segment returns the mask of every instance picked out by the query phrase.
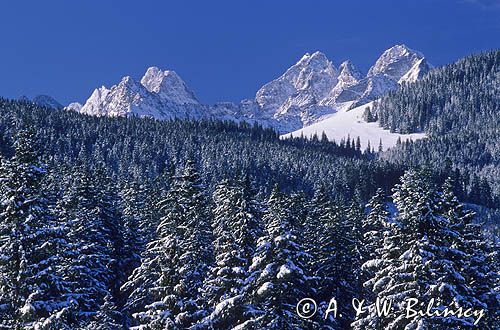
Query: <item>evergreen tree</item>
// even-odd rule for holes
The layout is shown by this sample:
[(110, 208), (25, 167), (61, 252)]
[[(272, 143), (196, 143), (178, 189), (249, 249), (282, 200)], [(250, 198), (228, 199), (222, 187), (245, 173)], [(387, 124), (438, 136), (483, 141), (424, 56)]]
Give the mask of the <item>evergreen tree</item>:
[(440, 211), (448, 221), (452, 230), (457, 234), (453, 237), (452, 250), (456, 255), (449, 256), (457, 265), (464, 277), (466, 282), (470, 287), (473, 298), (471, 305), (475, 308), (483, 308), (485, 311), (485, 319), (480, 323), (484, 329), (494, 329), (496, 325), (500, 324), (500, 313), (496, 306), (500, 306), (500, 297), (498, 293), (498, 283), (500, 276), (494, 269), (498, 269), (498, 253), (492, 248), (491, 244), (484, 236), (481, 231), (480, 224), (474, 223), (474, 212), (464, 208), (464, 205), (459, 202), (453, 190), (455, 186), (454, 180), (448, 177), (443, 184), (441, 197), (439, 205)]
[(360, 203), (359, 195), (356, 193), (350, 205), (344, 208), (343, 214), (340, 216), (339, 221), (333, 228), (334, 240), (332, 241), (336, 242), (335, 261), (336, 266), (333, 274), (335, 281), (335, 293), (339, 306), (339, 311), (343, 316), (340, 321), (343, 327), (347, 327), (353, 320), (354, 316), (353, 309), (351, 308), (352, 298), (358, 296), (362, 290), (362, 286), (360, 278), (361, 272), (362, 250), (361, 252), (362, 233), (361, 229), (364, 216), (364, 211)]
[(97, 312), (112, 288), (112, 281), (115, 275), (112, 271), (113, 265), (117, 263), (113, 258), (114, 251), (113, 246), (113, 227), (117, 227), (113, 214), (113, 210), (107, 199), (99, 189), (93, 178), (82, 165), (75, 169), (71, 182), (57, 208), (61, 221), (66, 224), (64, 229), (67, 236), (68, 245), (62, 257), (64, 262), (58, 268), (58, 272), (67, 279), (69, 283), (65, 288), (64, 296), (67, 302), (76, 302), (78, 306), (78, 324), (85, 326)]
[(28, 129), (18, 133), (14, 144), (15, 154), (9, 162), (3, 158), (0, 167), (0, 190), (2, 199), (0, 209), (0, 326), (7, 329), (18, 329), (32, 327), (49, 314), (51, 310), (58, 307), (59, 289), (62, 281), (53, 270), (59, 261), (56, 257), (56, 251), (60, 248), (59, 241), (58, 229), (54, 227), (54, 220), (49, 213), (48, 203), (41, 189), (41, 181), (46, 172), (40, 161), (35, 145), (35, 137), (32, 130)]
[(460, 234), (446, 217), (439, 215), (442, 209), (439, 196), (432, 188), (425, 172), (410, 170), (401, 178), (401, 184), (396, 186), (393, 196), (394, 201), (398, 209), (398, 215), (384, 239), (384, 246), (376, 252), (379, 256), (372, 261), (382, 263), (373, 278), (368, 283), (378, 298), (390, 300), (394, 309), (392, 317), (380, 317), (375, 314), (375, 302), (370, 306), (369, 313), (355, 322), (353, 326), (360, 329), (415, 329), (425, 327), (450, 328), (473, 328), (474, 319), (449, 316), (420, 316), (406, 317), (405, 310), (410, 302), (409, 298), (417, 299), (421, 302), (429, 303), (431, 299), (435, 302), (432, 311), (447, 306), (469, 308), (477, 305), (478, 301), (463, 275), (464, 255), (454, 244)]
[(141, 265), (133, 272), (128, 281), (122, 287), (122, 291), (130, 293), (125, 309), (128, 313), (132, 313), (137, 323), (152, 329), (160, 329), (167, 328), (172, 329), (189, 327), (202, 317), (201, 301), (198, 292), (207, 273), (208, 267), (211, 263), (211, 238), (209, 218), (206, 210), (205, 197), (199, 176), (196, 171), (194, 162), (187, 162), (183, 174), (174, 178), (173, 185), (166, 198), (160, 205), (164, 214), (157, 229), (157, 239), (148, 244), (141, 260)]
[(146, 243), (144, 239), (147, 235), (142, 230), (145, 223), (150, 219), (147, 215), (147, 194), (143, 186), (135, 182), (126, 184), (121, 190), (120, 206), (123, 214), (123, 224), (121, 234), (123, 241), (122, 249), (120, 252), (120, 270), (127, 279), (134, 269), (140, 265), (140, 255), (144, 250)]
[(93, 320), (91, 321), (87, 327), (88, 330), (120, 330), (124, 328), (121, 324), (123, 318), (122, 314), (118, 311), (116, 306), (113, 301), (115, 299), (109, 294), (104, 298), (104, 302), (99, 310), (95, 315)]
[[(362, 243), (362, 268), (361, 281), (365, 282), (374, 276), (381, 264), (381, 261), (377, 259), (383, 244), (384, 236), (389, 218), (390, 215), (387, 209), (386, 198), (384, 191), (379, 188), (374, 196), (370, 200), (366, 206), (369, 210), (368, 214), (364, 219), (362, 226), (363, 238)], [(364, 298), (373, 298), (370, 291), (365, 292)]]
[(325, 227), (329, 220), (329, 216), (332, 208), (331, 201), (324, 186), (320, 186), (315, 190), (314, 195), (308, 206), (308, 212), (306, 220), (302, 225), (303, 230), (302, 233), (305, 251), (309, 256), (307, 264), (309, 272), (315, 276), (318, 282), (321, 278), (322, 272), (320, 272), (320, 261), (322, 257), (322, 251), (320, 242), (322, 242), (326, 232)]
[(268, 329), (294, 329), (314, 326), (313, 321), (301, 319), (296, 313), (295, 308), (300, 299), (311, 293), (310, 280), (305, 265), (304, 254), (301, 239), (295, 235), (295, 230), (291, 223), (292, 217), (289, 211), (289, 202), (276, 186), (268, 200), (264, 218), (266, 225), (265, 235), (258, 240), (257, 250), (250, 269), (251, 274), (248, 289), (250, 301), (258, 310), (252, 318), (241, 325), (240, 328), (245, 329), (263, 328)]
[(244, 322), (251, 314), (252, 308), (246, 305), (242, 294), (242, 290), (248, 275), (248, 269), (255, 250), (255, 245), (260, 233), (257, 215), (252, 212), (251, 201), (246, 198), (250, 197), (245, 193), (244, 185), (240, 182), (232, 182), (224, 179), (217, 187), (213, 196), (214, 201), (213, 222), (215, 265), (211, 270), (210, 274), (203, 287), (203, 292), (206, 308), (210, 312), (209, 316), (198, 325), (199, 328), (213, 327), (217, 329), (229, 329), (236, 325)]

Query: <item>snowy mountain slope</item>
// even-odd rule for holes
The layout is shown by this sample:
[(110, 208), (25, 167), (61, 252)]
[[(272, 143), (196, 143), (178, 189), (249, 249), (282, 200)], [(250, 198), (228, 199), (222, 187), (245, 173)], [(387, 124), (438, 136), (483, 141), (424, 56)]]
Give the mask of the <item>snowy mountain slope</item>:
[(422, 78), (424, 74), (425, 74), (431, 70), (432, 66), (428, 64), (425, 58), (422, 58), (415, 62), (415, 64), (411, 67), (409, 71), (402, 76), (398, 81), (398, 83), (409, 82), (414, 82)]
[(404, 134), (392, 133), (388, 130), (384, 130), (376, 122), (368, 123), (363, 120), (363, 113), (366, 108), (372, 106), (373, 102), (368, 103), (348, 111), (340, 111), (334, 114), (322, 121), (296, 131), (282, 135), (282, 138), (297, 137), (303, 135), (308, 138), (316, 134), (319, 138), (324, 131), (329, 140), (334, 140), (338, 142), (342, 139), (350, 138), (355, 140), (359, 135), (362, 149), (365, 149), (369, 142), (372, 147), (377, 150), (381, 139), (384, 151), (396, 144), (398, 139), (404, 141), (409, 139), (416, 140), (426, 137), (425, 133)]
[(404, 45), (397, 45), (385, 51), (371, 68), (366, 77), (349, 61), (345, 61), (337, 68), (322, 52), (307, 53), (279, 77), (263, 86), (258, 90), (254, 99), (244, 100), (239, 103), (224, 102), (213, 105), (201, 104), (192, 91), (174, 71), (168, 70), (163, 71), (156, 67), (150, 67), (139, 81), (127, 76), (110, 88), (102, 87), (95, 90), (82, 107), (75, 103), (65, 108), (96, 116), (150, 116), (158, 119), (185, 118), (209, 118), (250, 122), (273, 128), (282, 133), (291, 132), (321, 121), (334, 113), (344, 111), (369, 102), (397, 88), (402, 82), (412, 82), (422, 77), (430, 68), (422, 54), (412, 50)]

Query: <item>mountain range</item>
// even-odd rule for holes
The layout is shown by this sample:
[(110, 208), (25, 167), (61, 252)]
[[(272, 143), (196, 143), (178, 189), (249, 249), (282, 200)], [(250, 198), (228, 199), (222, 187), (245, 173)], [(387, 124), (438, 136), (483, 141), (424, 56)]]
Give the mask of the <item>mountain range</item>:
[(413, 82), (419, 79), (432, 68), (421, 53), (411, 49), (404, 45), (396, 45), (384, 51), (365, 76), (349, 61), (345, 61), (337, 67), (321, 52), (307, 53), (278, 78), (264, 85), (258, 90), (254, 99), (245, 99), (238, 103), (222, 102), (210, 105), (200, 103), (195, 94), (174, 71), (150, 67), (139, 81), (127, 75), (117, 84), (109, 88), (103, 86), (96, 89), (83, 105), (76, 102), (68, 105), (66, 109), (97, 116), (148, 116), (159, 119), (186, 118), (196, 119), (209, 118), (256, 123), (276, 129), (280, 133), (292, 132), (320, 121), (340, 111), (346, 111), (372, 101), (403, 84)]

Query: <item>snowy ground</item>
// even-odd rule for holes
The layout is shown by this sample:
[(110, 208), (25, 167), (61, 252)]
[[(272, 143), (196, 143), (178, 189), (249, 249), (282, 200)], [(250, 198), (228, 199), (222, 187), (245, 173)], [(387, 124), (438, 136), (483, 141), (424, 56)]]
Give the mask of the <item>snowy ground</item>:
[(378, 147), (380, 138), (382, 141), (383, 149), (386, 150), (396, 144), (399, 136), (403, 142), (408, 139), (416, 140), (426, 137), (425, 133), (402, 134), (392, 133), (388, 130), (385, 130), (378, 126), (378, 123), (368, 123), (363, 120), (363, 113), (366, 107), (372, 107), (372, 102), (366, 104), (348, 111), (340, 111), (330, 116), (322, 121), (303, 128), (294, 132), (285, 134), (280, 137), (285, 138), (292, 136), (297, 137), (302, 134), (306, 137), (310, 137), (316, 133), (320, 138), (324, 131), (330, 141), (334, 140), (338, 142), (343, 138), (350, 136), (351, 139), (356, 139), (359, 135), (362, 149), (365, 149), (369, 140), (371, 145), (376, 151)]

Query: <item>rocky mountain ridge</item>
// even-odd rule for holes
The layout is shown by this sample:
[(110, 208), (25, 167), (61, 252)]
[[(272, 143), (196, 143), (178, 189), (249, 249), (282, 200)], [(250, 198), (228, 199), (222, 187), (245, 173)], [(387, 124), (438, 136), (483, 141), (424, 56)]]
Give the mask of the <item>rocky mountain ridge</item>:
[(150, 67), (139, 81), (127, 76), (109, 89), (103, 86), (95, 90), (84, 104), (73, 103), (65, 108), (88, 114), (100, 116), (150, 116), (158, 119), (189, 118), (195, 119), (212, 118), (239, 121), (255, 122), (265, 126), (272, 127), (282, 133), (293, 131), (322, 120), (339, 111), (345, 111), (369, 102), (396, 88), (401, 84), (415, 82), (432, 68), (421, 53), (413, 50), (404, 45), (396, 45), (385, 51), (370, 69), (364, 77), (351, 61), (344, 61), (338, 68), (321, 52), (307, 53), (278, 78), (264, 85), (258, 90), (254, 99), (244, 100), (239, 103), (223, 102), (212, 105), (200, 104), (194, 93), (174, 71)]

